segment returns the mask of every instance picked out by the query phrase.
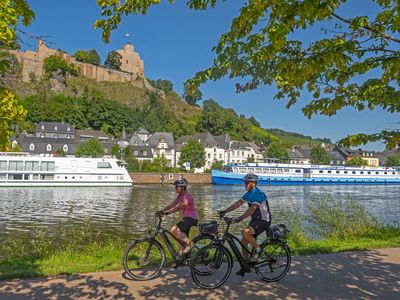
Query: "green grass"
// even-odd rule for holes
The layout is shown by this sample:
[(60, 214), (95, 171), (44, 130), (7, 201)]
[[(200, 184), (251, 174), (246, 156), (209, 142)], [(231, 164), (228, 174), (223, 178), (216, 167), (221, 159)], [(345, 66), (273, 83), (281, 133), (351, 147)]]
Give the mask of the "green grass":
[[(0, 263), (0, 279), (21, 278), (25, 278), (82, 273), (105, 271), (122, 270), (122, 258), (124, 250), (128, 243), (125, 243), (120, 240), (110, 240), (104, 243), (100, 243), (94, 242), (80, 250), (72, 249), (59, 250), (43, 258), (37, 258), (17, 257), (4, 260)], [(288, 243), (291, 249), (293, 255), (332, 253), (357, 250), (365, 250), (394, 247), (400, 247), (400, 228), (388, 227), (365, 236), (346, 240), (332, 238), (321, 240), (305, 240), (300, 244), (289, 239)], [(168, 258), (167, 263), (172, 262)]]
[[(0, 244), (0, 278), (23, 278), (102, 271), (122, 270), (122, 259), (125, 248), (130, 241), (129, 237), (120, 238), (113, 236), (100, 236), (96, 225), (90, 220), (83, 224), (75, 224), (73, 218), (69, 217), (64, 223), (50, 226), (45, 229), (38, 226), (33, 226), (30, 238), (12, 237)], [(274, 211), (274, 224), (285, 223), (291, 231), (288, 240), (293, 255), (315, 254), (394, 247), (400, 247), (400, 226), (382, 226), (374, 216), (370, 216), (365, 210), (363, 206), (352, 200), (343, 201), (339, 199), (334, 199), (326, 193), (316, 197), (311, 197), (304, 208), (308, 215), (303, 215), (295, 203), (291, 201), (280, 211)], [(166, 248), (167, 264), (171, 262)], [(307, 227), (302, 226), (305, 220)], [(192, 236), (196, 234), (194, 229)]]

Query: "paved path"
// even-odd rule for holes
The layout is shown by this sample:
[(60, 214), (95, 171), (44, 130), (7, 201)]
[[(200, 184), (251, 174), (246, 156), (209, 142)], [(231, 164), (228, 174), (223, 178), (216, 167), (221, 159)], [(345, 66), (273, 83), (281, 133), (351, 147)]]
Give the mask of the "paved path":
[(281, 281), (277, 283), (267, 283), (260, 281), (254, 273), (246, 275), (244, 280), (232, 273), (226, 284), (220, 288), (212, 291), (207, 291), (200, 289), (192, 282), (187, 268), (183, 267), (175, 271), (165, 270), (161, 276), (154, 280), (142, 282), (125, 279), (122, 272), (108, 272), (23, 280), (0, 281), (0, 300), (18, 299), (158, 299), (290, 299), (400, 299), (400, 248), (392, 248), (379, 250), (293, 257), (292, 267), (287, 276)]

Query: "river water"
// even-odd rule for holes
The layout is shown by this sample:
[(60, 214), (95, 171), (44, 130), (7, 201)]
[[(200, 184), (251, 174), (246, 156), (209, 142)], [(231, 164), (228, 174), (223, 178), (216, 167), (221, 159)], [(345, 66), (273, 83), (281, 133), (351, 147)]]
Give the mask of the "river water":
[[(175, 189), (169, 185), (136, 185), (132, 187), (117, 187), (90, 188), (86, 187), (8, 188), (0, 188), (0, 241), (9, 236), (28, 235), (31, 230), (32, 226), (47, 226), (68, 220), (74, 224), (86, 223), (89, 219), (103, 235), (123, 236), (140, 236), (152, 226), (154, 212), (166, 206), (175, 196)], [(291, 203), (295, 203), (302, 211), (311, 197), (327, 194), (333, 198), (347, 201), (351, 198), (364, 206), (369, 213), (376, 216), (384, 224), (400, 226), (400, 186), (341, 186), (275, 186), (261, 187), (268, 195), (272, 212), (283, 209)], [(209, 220), (215, 218), (215, 210), (229, 206), (232, 202), (240, 198), (244, 191), (243, 186), (227, 186), (195, 185), (190, 187), (200, 213), (201, 220)], [(179, 219), (179, 214), (175, 214), (166, 221), (167, 226)]]

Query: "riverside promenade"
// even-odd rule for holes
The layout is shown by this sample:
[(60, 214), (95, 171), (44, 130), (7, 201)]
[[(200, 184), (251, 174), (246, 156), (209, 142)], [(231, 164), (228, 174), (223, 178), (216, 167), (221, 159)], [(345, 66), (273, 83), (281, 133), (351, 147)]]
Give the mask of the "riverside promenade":
[(183, 267), (176, 270), (165, 269), (160, 277), (153, 280), (140, 282), (126, 279), (121, 271), (113, 272), (105, 272), (23, 280), (16, 280), (0, 281), (0, 299), (148, 299), (284, 299), (400, 299), (400, 248), (390, 248), (377, 250), (318, 255), (296, 256), (292, 258), (292, 266), (287, 276), (281, 281), (277, 283), (267, 283), (260, 280), (254, 273), (248, 274), (243, 278), (239, 277), (234, 274), (238, 266), (234, 266), (234, 271), (224, 286), (216, 290), (208, 291), (198, 288), (191, 280), (188, 267)]

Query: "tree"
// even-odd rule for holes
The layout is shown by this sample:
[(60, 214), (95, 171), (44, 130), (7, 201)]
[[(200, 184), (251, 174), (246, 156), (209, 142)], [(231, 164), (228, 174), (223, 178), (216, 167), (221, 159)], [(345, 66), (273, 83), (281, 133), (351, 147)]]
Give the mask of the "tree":
[[(210, 80), (217, 80), (225, 76), (241, 80), (236, 85), (237, 92), (244, 92), (265, 85), (275, 84), (277, 88), (276, 99), (288, 98), (287, 107), (293, 106), (304, 93), (310, 98), (308, 104), (302, 109), (305, 116), (309, 118), (314, 114), (335, 115), (337, 111), (345, 107), (352, 107), (357, 110), (380, 108), (390, 113), (400, 112), (400, 80), (399, 39), (396, 35), (400, 32), (398, 12), (400, 8), (400, 2), (393, 0), (370, 0), (363, 5), (373, 4), (376, 10), (368, 15), (356, 15), (357, 10), (346, 9), (346, 0), (302, 1), (275, 0), (277, 1), (244, 1), (239, 16), (233, 19), (229, 31), (221, 35), (219, 42), (214, 48), (216, 56), (211, 67), (196, 74), (194, 78), (187, 81), (189, 94), (194, 94), (200, 85)], [(124, 14), (145, 14), (151, 5), (158, 5), (161, 1), (145, 1), (127, 0), (123, 2), (111, 0), (97, 1), (102, 10), (103, 19), (95, 21), (95, 27), (102, 29), (104, 42), (109, 40), (111, 31), (117, 28)], [(383, 130), (375, 134), (358, 134), (347, 137), (340, 142), (346, 145), (356, 145), (370, 141), (384, 140), (388, 148), (400, 148), (400, 133), (393, 130)], [(190, 0), (186, 3), (190, 9), (203, 10), (217, 5), (217, 0)], [(301, 38), (306, 30), (324, 29), (325, 38), (303, 41)], [(346, 12), (349, 17), (341, 15), (340, 11)]]
[(13, 93), (6, 89), (0, 87), (0, 151), (8, 151), (11, 149), (11, 145), (10, 138), (14, 133), (12, 129), (13, 125), (23, 121), (27, 113), (27, 111), (20, 105), (18, 103)]
[(288, 150), (286, 146), (283, 142), (279, 141), (273, 141), (267, 148), (265, 154), (266, 157), (271, 158), (277, 158), (281, 160), (282, 161), (288, 160), (289, 158)]
[(104, 155), (104, 150), (103, 146), (97, 139), (93, 138), (92, 138), (87, 141), (79, 145), (75, 153), (76, 157), (100, 157)]
[(359, 167), (368, 165), (368, 162), (361, 157), (356, 156), (356, 157), (351, 158), (347, 163), (348, 166), (352, 166)]
[(78, 71), (76, 69), (72, 64), (68, 64), (65, 60), (55, 55), (52, 55), (45, 58), (43, 66), (46, 74), (50, 77), (54, 74), (60, 73), (62, 76), (66, 76), (68, 74), (74, 75), (78, 75)]
[(253, 125), (257, 127), (261, 127), (260, 123), (258, 122), (254, 116), (253, 116), (248, 119)]
[(202, 93), (198, 88), (195, 92), (189, 93), (188, 90), (188, 85), (186, 84), (184, 84), (184, 92), (183, 97), (187, 103), (191, 105), (195, 105), (198, 101), (202, 99)]
[[(25, 0), (2, 0), (0, 3), (0, 44), (2, 48), (13, 48), (14, 44), (17, 39), (16, 31), (16, 27), (21, 17), (24, 26), (29, 26), (34, 18), (34, 14)], [(9, 90), (4, 88), (2, 82), (0, 82), (0, 151), (8, 151), (12, 147), (9, 139), (13, 133), (11, 129), (12, 126), (17, 123), (22, 122), (26, 114), (26, 110), (20, 105), (18, 103), (13, 93)], [(7, 57), (0, 57), (0, 74), (1, 76), (11, 68), (11, 63)]]
[(99, 55), (95, 49), (94, 49), (87, 51), (83, 50), (79, 50), (75, 52), (74, 56), (77, 61), (80, 61), (86, 63), (92, 64), (97, 66), (100, 65), (100, 60), (101, 60)]
[(106, 58), (104, 65), (107, 68), (115, 70), (121, 70), (120, 67), (122, 65), (122, 61), (121, 63), (122, 56), (119, 53), (115, 51), (110, 51), (112, 52), (109, 52)]
[(153, 159), (152, 163), (155, 169), (160, 173), (165, 171), (168, 165), (168, 162), (164, 154), (160, 154), (162, 155), (158, 155)]
[(327, 165), (330, 164), (331, 160), (331, 158), (330, 156), (325, 149), (325, 148), (319, 144), (314, 146), (313, 146), (310, 152), (311, 163), (314, 164), (323, 164)]
[(153, 87), (154, 87), (158, 89), (162, 90), (167, 94), (171, 93), (173, 90), (173, 84), (171, 81), (167, 80), (160, 79), (156, 80), (147, 79)]
[(206, 161), (206, 157), (203, 145), (199, 142), (195, 140), (191, 139), (186, 143), (182, 146), (181, 153), (179, 160), (179, 165), (182, 165), (181, 166), (186, 162), (190, 162), (191, 168), (191, 169), (196, 168), (200, 168), (204, 166)]
[(224, 163), (224, 161), (220, 160), (218, 161), (214, 161), (211, 166), (211, 170), (222, 170)]
[(400, 158), (397, 156), (391, 155), (390, 154), (387, 158), (385, 165), (385, 166), (389, 167), (400, 166)]

